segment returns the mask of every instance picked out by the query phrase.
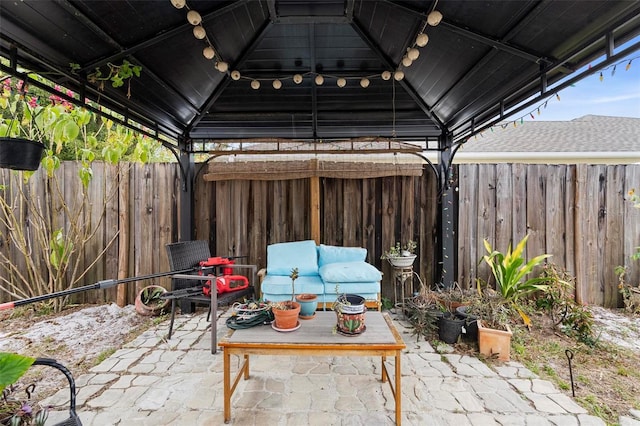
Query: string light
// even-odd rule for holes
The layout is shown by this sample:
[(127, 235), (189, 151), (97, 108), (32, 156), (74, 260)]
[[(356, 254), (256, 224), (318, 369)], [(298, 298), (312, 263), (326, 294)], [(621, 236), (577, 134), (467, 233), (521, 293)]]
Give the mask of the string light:
[[(177, 9), (187, 8), (186, 19), (193, 27), (193, 35), (198, 40), (202, 40), (207, 44), (203, 49), (203, 55), (206, 59), (215, 60), (214, 68), (220, 72), (227, 74), (235, 81), (245, 79), (250, 81), (251, 88), (255, 90), (261, 88), (260, 79), (242, 76), (238, 70), (229, 71), (229, 64), (222, 59), (209, 38), (203, 23), (201, 13), (189, 7), (185, 0), (170, 0), (172, 5)], [(409, 67), (419, 58), (420, 54), (418, 47), (422, 48), (427, 45), (429, 38), (425, 31), (428, 26), (435, 27), (443, 20), (442, 12), (435, 10), (435, 6), (428, 14), (412, 46), (408, 47), (407, 51), (395, 71), (384, 70), (379, 77), (384, 81), (389, 81), (393, 75), (394, 80), (399, 81), (404, 80), (405, 74), (399, 67)], [(299, 73), (289, 77), (282, 76), (265, 80), (271, 80), (274, 87), (281, 88), (283, 79), (292, 79), (295, 84), (302, 84), (304, 75)], [(368, 88), (371, 83), (369, 78), (374, 76), (366, 76), (364, 77), (349, 77), (349, 79), (359, 79), (361, 88)], [(323, 85), (325, 80), (324, 75), (308, 72), (304, 74), (315, 76), (314, 81), (317, 86)], [(347, 86), (347, 77), (331, 76), (336, 79), (337, 86), (341, 88)]]
[[(535, 119), (533, 112), (537, 112), (537, 115), (541, 115), (541, 108), (546, 109), (549, 101), (549, 98), (541, 104), (535, 107), (530, 111), (510, 122), (514, 127), (517, 127), (517, 123), (524, 124), (524, 117), (528, 115), (531, 119)], [(604, 77), (603, 73), (611, 68), (612, 77), (615, 74), (616, 66), (626, 62), (625, 71), (630, 69), (633, 60), (640, 58), (640, 55), (629, 59), (624, 59), (605, 68), (600, 71), (599, 76), (600, 81), (603, 81)], [(490, 126), (489, 129), (494, 133), (494, 127), (499, 127), (504, 130), (508, 127), (508, 123), (502, 123), (495, 126)], [(561, 100), (559, 92), (555, 92), (552, 96), (555, 96), (557, 102)], [(590, 65), (589, 63), (588, 70), (592, 69), (591, 63)], [(470, 136), (465, 139), (465, 142), (469, 140)], [(575, 87), (572, 83), (571, 87)]]
[(187, 14), (187, 18), (188, 22), (195, 26), (199, 25), (202, 21), (201, 15), (197, 11), (193, 10), (189, 10)]

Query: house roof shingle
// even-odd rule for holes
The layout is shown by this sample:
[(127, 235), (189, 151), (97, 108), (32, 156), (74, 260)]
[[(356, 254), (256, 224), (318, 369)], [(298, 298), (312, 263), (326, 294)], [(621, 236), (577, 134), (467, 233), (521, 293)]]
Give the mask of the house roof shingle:
[(513, 121), (507, 122), (500, 126), (494, 126), (494, 131), (486, 131), (476, 137), (471, 139), (461, 148), (459, 152), (546, 152), (550, 153), (567, 152), (640, 152), (640, 118), (617, 117), (593, 115), (587, 115), (570, 121), (527, 121), (521, 124), (517, 121), (515, 127)]

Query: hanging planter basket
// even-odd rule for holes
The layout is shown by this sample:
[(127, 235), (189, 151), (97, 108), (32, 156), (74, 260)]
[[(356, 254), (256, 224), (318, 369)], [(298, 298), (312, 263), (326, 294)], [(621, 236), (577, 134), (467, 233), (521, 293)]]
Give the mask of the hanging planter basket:
[(34, 171), (38, 169), (45, 147), (42, 143), (22, 138), (0, 137), (0, 168), (7, 168), (17, 170), (21, 170)]

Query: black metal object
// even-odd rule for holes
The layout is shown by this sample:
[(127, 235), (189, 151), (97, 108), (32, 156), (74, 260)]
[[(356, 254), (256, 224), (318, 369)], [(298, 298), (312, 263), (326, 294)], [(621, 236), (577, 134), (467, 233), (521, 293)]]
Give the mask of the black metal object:
[[(209, 305), (207, 321), (213, 318), (211, 329), (212, 344), (211, 353), (217, 353), (216, 319), (217, 305), (225, 303), (229, 303), (244, 297), (249, 297), (254, 294), (255, 272), (255, 265), (248, 265), (226, 264), (207, 268), (213, 270), (214, 277), (197, 275), (186, 275), (176, 272), (172, 281), (172, 294), (177, 297), (168, 297), (172, 300), (171, 316), (168, 335), (168, 339), (171, 339), (178, 299), (183, 313), (191, 313), (196, 303)], [(211, 257), (209, 243), (204, 240), (192, 240), (167, 244), (166, 247), (170, 268), (178, 270), (191, 267), (191, 270), (198, 268), (201, 262)], [(250, 286), (245, 289), (224, 294), (219, 299), (215, 290), (216, 286), (215, 281), (211, 284), (211, 296), (205, 296), (202, 292), (202, 286), (193, 286), (193, 280), (206, 281), (215, 279), (216, 271), (220, 267), (236, 269), (241, 268), (254, 268), (253, 275), (250, 279)]]
[[(585, 77), (595, 70), (580, 70), (606, 53), (605, 66), (618, 56), (611, 46), (621, 46), (640, 33), (640, 3), (620, 0), (521, 2), (483, 1), (318, 0), (313, 2), (271, 1), (197, 1), (192, 6), (201, 14), (208, 37), (215, 42), (217, 61), (225, 61), (245, 78), (233, 81), (228, 73), (220, 73), (202, 55), (203, 42), (194, 39), (185, 9), (178, 10), (167, 1), (139, 0), (122, 9), (117, 1), (47, 2), (28, 0), (20, 2), (0, 2), (0, 53), (7, 57), (15, 46), (15, 63), (2, 70), (11, 71), (24, 67), (43, 74), (83, 96), (72, 100), (83, 106), (85, 96), (170, 138), (305, 137), (324, 139), (369, 135), (390, 136), (394, 129), (397, 137), (424, 136), (443, 126), (459, 135), (481, 126), (537, 95), (553, 95), (546, 90), (569, 76)], [(143, 66), (142, 75), (132, 81), (131, 92), (105, 84), (104, 91), (87, 81), (86, 75), (102, 65), (119, 63), (124, 59)], [(400, 67), (406, 75), (403, 81), (381, 81), (381, 71), (396, 69), (419, 31), (424, 29), (430, 40), (411, 67)], [(425, 26), (426, 15), (434, 8), (442, 12), (444, 19), (437, 27)], [(251, 90), (249, 78), (264, 79), (260, 90)], [(350, 78), (345, 88), (336, 87), (335, 75)], [(282, 77), (283, 89), (275, 91), (268, 82)], [(325, 75), (325, 84), (319, 86), (312, 83), (314, 74)], [(358, 77), (369, 76), (372, 85), (363, 90)], [(302, 84), (294, 84), (291, 77), (295, 72), (305, 76)], [(81, 71), (73, 73), (68, 62), (78, 63)], [(64, 31), (59, 31), (59, 22), (64, 22)]]
[(67, 296), (73, 294), (91, 290), (100, 290), (110, 288), (116, 285), (149, 279), (150, 279), (183, 273), (192, 272), (195, 268), (190, 268), (181, 270), (157, 273), (116, 280), (116, 279), (103, 280), (93, 284), (70, 289), (20, 300), (0, 304), (0, 311), (12, 309), (16, 307), (32, 303), (36, 303), (54, 298)]
[(575, 397), (575, 389), (573, 376), (572, 365), (572, 361), (574, 356), (573, 351), (569, 350), (568, 348), (565, 352), (566, 356), (567, 356), (569, 369), (570, 377), (571, 382), (572, 396)]
[(54, 368), (58, 370), (64, 374), (69, 384), (70, 392), (69, 414), (69, 418), (61, 422), (57, 423), (52, 426), (83, 426), (76, 412), (76, 388), (74, 379), (72, 373), (63, 365), (57, 362), (56, 360), (47, 358), (37, 358), (31, 366), (46, 366)]

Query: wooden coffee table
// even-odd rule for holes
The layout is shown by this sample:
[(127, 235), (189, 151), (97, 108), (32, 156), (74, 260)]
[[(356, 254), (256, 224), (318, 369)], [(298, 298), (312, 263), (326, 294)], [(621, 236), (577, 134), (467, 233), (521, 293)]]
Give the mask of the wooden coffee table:
[[(401, 426), (401, 352), (406, 346), (388, 314), (369, 310), (366, 315), (366, 331), (359, 336), (346, 336), (332, 333), (336, 322), (335, 312), (324, 312), (318, 311), (314, 319), (300, 322), (300, 328), (292, 332), (277, 332), (269, 326), (259, 326), (242, 330), (232, 330), (218, 345), (223, 348), (224, 368), (224, 420), (227, 424), (231, 418), (231, 398), (242, 376), (246, 381), (249, 377), (249, 355), (327, 356), (381, 356), (382, 382), (388, 382), (395, 399), (396, 424)], [(231, 355), (243, 356), (244, 360), (232, 383), (231, 378)], [(395, 356), (395, 385), (389, 378), (386, 362), (386, 356)]]

